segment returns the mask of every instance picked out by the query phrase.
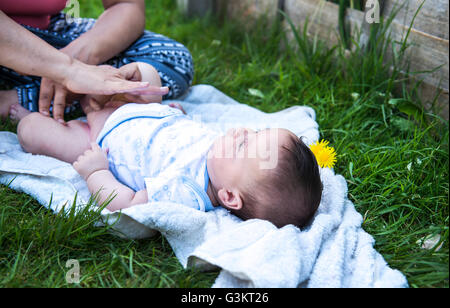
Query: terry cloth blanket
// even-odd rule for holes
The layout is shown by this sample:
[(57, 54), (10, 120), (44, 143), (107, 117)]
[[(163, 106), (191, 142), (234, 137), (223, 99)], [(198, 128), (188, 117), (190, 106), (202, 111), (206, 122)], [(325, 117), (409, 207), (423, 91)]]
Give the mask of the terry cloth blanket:
[[(324, 186), (323, 199), (311, 225), (302, 231), (292, 225), (279, 229), (270, 223), (262, 220), (242, 221), (224, 209), (204, 213), (179, 204), (157, 203), (140, 205), (122, 211), (122, 215), (103, 210), (104, 223), (118, 222), (113, 227), (130, 238), (144, 238), (154, 235), (156, 230), (166, 237), (183, 267), (198, 267), (205, 270), (216, 268), (222, 269), (212, 287), (407, 287), (408, 283), (403, 274), (390, 268), (383, 258), (374, 248), (374, 239), (362, 229), (362, 218), (347, 197), (347, 185), (345, 179), (330, 169), (321, 169), (321, 175)], [(86, 184), (70, 165), (48, 157), (32, 155), (22, 151), (15, 134), (0, 131), (0, 182), (34, 197), (41, 204), (59, 212), (64, 204), (72, 204), (76, 191), (78, 195), (77, 206), (82, 207), (90, 197)], [(192, 88), (187, 96), (180, 102), (189, 114), (206, 124), (222, 130), (242, 126), (255, 128), (268, 127), (281, 127), (289, 129), (298, 135), (307, 137), (306, 143), (316, 142), (319, 136), (314, 110), (308, 107), (294, 107), (277, 113), (267, 114), (235, 101), (211, 86), (199, 85)]]

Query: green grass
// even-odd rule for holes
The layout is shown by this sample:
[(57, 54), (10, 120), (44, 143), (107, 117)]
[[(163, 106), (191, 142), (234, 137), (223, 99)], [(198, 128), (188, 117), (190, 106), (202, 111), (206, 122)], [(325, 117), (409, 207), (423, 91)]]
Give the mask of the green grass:
[[(322, 137), (330, 141), (339, 155), (335, 170), (346, 178), (349, 188), (349, 197), (364, 218), (363, 228), (376, 239), (376, 248), (391, 266), (403, 272), (412, 287), (448, 287), (449, 265), (448, 243), (449, 149), (448, 122), (435, 115), (421, 111), (421, 102), (416, 92), (407, 87), (397, 65), (402, 56), (400, 52), (393, 63), (385, 60), (387, 42), (374, 33), (372, 43), (364, 52), (357, 47), (348, 55), (338, 46), (331, 51), (319, 42), (308, 42), (302, 30), (298, 31), (297, 40), (289, 45), (275, 27), (265, 31), (262, 23), (247, 32), (234, 22), (221, 24), (212, 18), (190, 19), (180, 16), (175, 7), (175, 1), (162, 1), (147, 2), (147, 29), (164, 34), (186, 44), (193, 54), (196, 66), (195, 84), (210, 84), (239, 101), (271, 113), (295, 105), (307, 105), (315, 108)], [(14, 192), (3, 186), (0, 192), (0, 286), (67, 287), (65, 280), (65, 261), (76, 258), (81, 262), (81, 287), (210, 287), (218, 273), (201, 273), (183, 269), (175, 257), (167, 241), (161, 237), (138, 241), (124, 240), (109, 234), (107, 228), (94, 227), (91, 222), (96, 213), (77, 216), (54, 215), (28, 196)], [(422, 249), (417, 241), (431, 234), (440, 234), (444, 246), (437, 252)], [(97, 17), (101, 9), (101, 1), (81, 1), (82, 16)], [(15, 125), (0, 123), (0, 130), (15, 130)], [(253, 96), (248, 89), (258, 89), (262, 95)], [(380, 27), (376, 31), (384, 31), (386, 27)], [(53, 231), (49, 226), (58, 226)]]

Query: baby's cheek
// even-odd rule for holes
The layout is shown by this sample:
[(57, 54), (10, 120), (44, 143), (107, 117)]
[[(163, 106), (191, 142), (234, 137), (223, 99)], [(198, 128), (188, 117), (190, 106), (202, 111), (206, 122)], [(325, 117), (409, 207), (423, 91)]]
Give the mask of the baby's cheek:
[(211, 149), (209, 154), (209, 158), (216, 159), (214, 160), (220, 159), (224, 157), (225, 143), (224, 144), (225, 138), (223, 137), (221, 137), (216, 140)]

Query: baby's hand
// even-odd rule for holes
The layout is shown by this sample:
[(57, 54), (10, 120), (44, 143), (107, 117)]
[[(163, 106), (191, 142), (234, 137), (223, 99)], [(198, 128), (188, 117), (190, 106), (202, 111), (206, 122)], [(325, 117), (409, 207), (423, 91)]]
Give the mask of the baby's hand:
[(74, 169), (86, 180), (88, 179), (90, 175), (97, 171), (104, 170), (109, 170), (109, 163), (107, 157), (107, 150), (102, 150), (97, 143), (93, 142), (91, 145), (91, 149), (85, 151), (73, 164)]

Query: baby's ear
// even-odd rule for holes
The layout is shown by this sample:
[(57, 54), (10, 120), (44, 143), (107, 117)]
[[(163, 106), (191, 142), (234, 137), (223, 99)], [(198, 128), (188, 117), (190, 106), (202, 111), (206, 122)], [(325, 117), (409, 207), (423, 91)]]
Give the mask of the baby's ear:
[(228, 190), (224, 188), (223, 188), (218, 191), (218, 196), (220, 200), (220, 203), (228, 209), (231, 210), (241, 210), (243, 205), (243, 202), (240, 194), (238, 190)]

